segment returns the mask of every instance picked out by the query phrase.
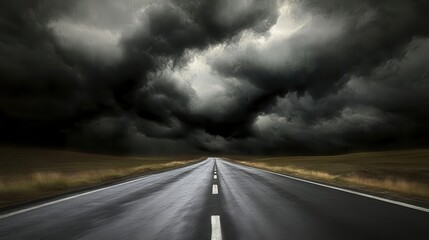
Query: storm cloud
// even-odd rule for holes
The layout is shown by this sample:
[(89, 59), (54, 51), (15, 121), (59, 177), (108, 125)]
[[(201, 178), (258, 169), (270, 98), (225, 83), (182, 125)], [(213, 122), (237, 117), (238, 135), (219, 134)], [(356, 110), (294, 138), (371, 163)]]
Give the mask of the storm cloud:
[(2, 4), (0, 18), (0, 140), (4, 144), (58, 147), (97, 152), (162, 154), (211, 152), (265, 154), (321, 154), (374, 149), (427, 147), (429, 143), (429, 74), (427, 66), (429, 59), (429, 3), (423, 0), (403, 1), (398, 0), (360, 1), (342, 0), (314, 1), (310, 0), (270, 1), (242, 0), (237, 1), (133, 0), (81, 0), (75, 1), (20, 0)]

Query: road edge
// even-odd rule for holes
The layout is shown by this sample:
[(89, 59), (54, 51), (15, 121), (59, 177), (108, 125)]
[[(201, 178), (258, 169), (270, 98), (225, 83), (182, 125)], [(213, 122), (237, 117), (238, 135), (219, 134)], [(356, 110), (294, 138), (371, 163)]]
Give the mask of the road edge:
[(285, 174), (262, 169), (249, 166), (236, 162), (232, 160), (228, 160), (224, 158), (219, 158), (230, 163), (248, 168), (256, 169), (265, 172), (276, 175), (303, 182), (324, 187), (356, 195), (369, 198), (404, 207), (424, 212), (429, 213), (429, 208), (424, 207), (411, 204), (391, 199), (385, 198), (367, 193), (361, 192), (354, 190), (344, 188), (337, 186), (331, 185), (324, 182), (319, 182), (302, 178), (297, 177)]
[(53, 195), (32, 200), (11, 205), (3, 207), (0, 207), (0, 220), (20, 213), (30, 211), (37, 208), (43, 207), (52, 202), (56, 202), (63, 201), (106, 189), (116, 186), (136, 181), (142, 178), (147, 176), (161, 173), (186, 167), (194, 165), (199, 163), (207, 159), (207, 157), (201, 157), (201, 158), (191, 163), (179, 166), (164, 168), (166, 169), (157, 170), (144, 173), (132, 176), (129, 176), (114, 180), (97, 184), (74, 189)]

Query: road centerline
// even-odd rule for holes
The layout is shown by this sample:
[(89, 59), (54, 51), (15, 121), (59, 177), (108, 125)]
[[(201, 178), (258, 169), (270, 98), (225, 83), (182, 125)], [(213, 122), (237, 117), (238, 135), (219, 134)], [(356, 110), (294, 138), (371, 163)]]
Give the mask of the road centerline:
[(218, 194), (218, 185), (217, 184), (213, 184), (212, 190), (212, 194), (215, 194), (213, 195)]
[(211, 218), (211, 225), (212, 229), (211, 240), (222, 240), (221, 225), (220, 220), (220, 216), (218, 215), (212, 215)]

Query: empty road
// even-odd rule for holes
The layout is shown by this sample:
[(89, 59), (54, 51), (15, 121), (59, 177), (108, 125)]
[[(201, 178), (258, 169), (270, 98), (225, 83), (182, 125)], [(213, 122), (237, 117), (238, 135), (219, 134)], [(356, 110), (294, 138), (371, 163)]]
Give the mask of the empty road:
[(0, 239), (116, 239), (137, 239), (142, 240), (161, 239), (214, 239), (241, 239), (245, 240), (262, 239), (429, 239), (429, 214), (426, 209), (414, 209), (383, 201), (314, 184), (231, 163), (217, 158), (210, 158), (196, 164), (165, 172), (149, 175), (127, 182), (99, 189), (68, 196), (41, 204), (6, 213), (0, 213)]

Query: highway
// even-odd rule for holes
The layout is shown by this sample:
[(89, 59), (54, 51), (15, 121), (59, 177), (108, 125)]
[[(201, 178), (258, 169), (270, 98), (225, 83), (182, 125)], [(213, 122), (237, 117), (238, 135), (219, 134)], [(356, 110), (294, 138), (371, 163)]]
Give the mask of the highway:
[(301, 181), (272, 173), (231, 163), (218, 158), (208, 158), (207, 160), (181, 168), (155, 174), (146, 175), (130, 181), (98, 189), (66, 196), (57, 199), (9, 212), (0, 213), (0, 239), (137, 239), (141, 240), (162, 239), (210, 239), (214, 240), (291, 239), (429, 239), (429, 209), (416, 209), (356, 194)]

